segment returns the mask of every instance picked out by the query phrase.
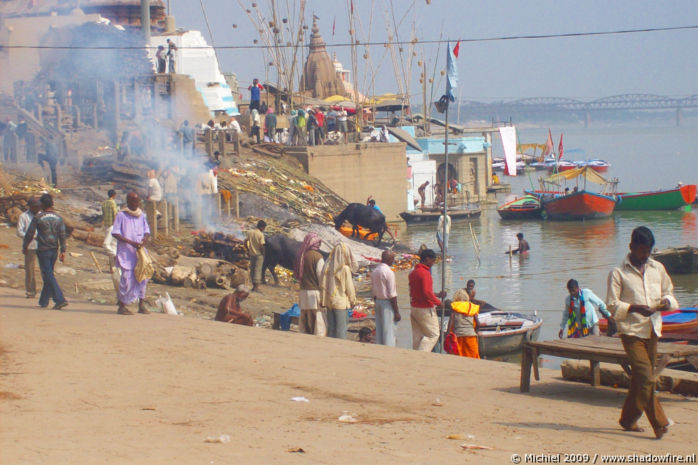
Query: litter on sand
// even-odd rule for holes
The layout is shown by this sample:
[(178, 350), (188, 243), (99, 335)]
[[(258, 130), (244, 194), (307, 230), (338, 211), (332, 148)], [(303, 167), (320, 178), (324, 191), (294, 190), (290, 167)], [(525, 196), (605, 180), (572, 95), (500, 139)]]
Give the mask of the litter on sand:
[(291, 400), (297, 402), (309, 402), (309, 401), (306, 397), (302, 396), (295, 396), (297, 397), (292, 397)]
[(471, 440), (475, 439), (475, 436), (470, 434), (450, 434), (446, 436), (446, 439), (455, 440), (463, 440), (468, 439), (466, 440)]
[(348, 413), (349, 412), (344, 412), (338, 419), (339, 422), (348, 423), (355, 423), (358, 421), (353, 415)]
[(465, 443), (460, 445), (463, 449), (468, 450), (493, 450), (493, 448), (488, 446), (473, 444), (467, 444)]
[(221, 434), (221, 435), (216, 437), (212, 436), (207, 437), (204, 442), (209, 443), (226, 443), (230, 442), (231, 438), (230, 435), (225, 434)]

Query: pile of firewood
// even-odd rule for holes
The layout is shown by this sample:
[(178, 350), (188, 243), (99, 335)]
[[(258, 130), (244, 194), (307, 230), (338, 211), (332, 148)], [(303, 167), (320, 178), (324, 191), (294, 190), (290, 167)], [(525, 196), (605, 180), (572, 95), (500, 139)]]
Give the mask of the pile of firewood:
[[(181, 259), (174, 259), (169, 256), (160, 256), (150, 252), (154, 259), (155, 271), (152, 280), (157, 283), (196, 289), (218, 288), (227, 289), (235, 289), (238, 285), (249, 283), (249, 274), (246, 270), (224, 261), (208, 259), (194, 259), (187, 257), (181, 257)], [(195, 264), (193, 260), (200, 260)]]
[[(97, 246), (102, 246), (104, 239), (104, 234), (99, 232), (95, 233), (95, 227), (83, 221), (76, 220), (69, 215), (57, 208), (57, 213), (63, 218), (66, 228), (66, 236), (86, 242), (90, 245)], [(0, 197), (0, 214), (6, 218), (9, 224), (13, 226), (17, 224), (19, 217), (24, 211), (28, 210), (28, 202), (31, 197), (41, 195), (33, 192), (16, 192), (8, 196)]]
[(194, 238), (193, 249), (196, 254), (202, 257), (213, 258), (219, 258), (235, 264), (245, 269), (249, 269), (249, 263), (247, 251), (242, 240), (238, 239), (232, 235), (219, 232), (209, 233), (203, 232)]

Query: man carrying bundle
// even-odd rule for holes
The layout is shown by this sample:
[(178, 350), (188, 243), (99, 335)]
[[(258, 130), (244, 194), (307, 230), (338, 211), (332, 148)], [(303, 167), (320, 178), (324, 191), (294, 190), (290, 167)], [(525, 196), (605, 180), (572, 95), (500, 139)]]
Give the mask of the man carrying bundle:
[(138, 300), (138, 313), (149, 314), (144, 301), (146, 294), (147, 279), (139, 282), (136, 277), (135, 271), (138, 260), (138, 250), (146, 244), (150, 236), (150, 229), (148, 225), (146, 214), (140, 209), (140, 199), (137, 193), (132, 192), (127, 195), (127, 206), (116, 215), (111, 235), (118, 241), (117, 246), (116, 262), (121, 271), (121, 278), (117, 294), (119, 302), (117, 313), (121, 315), (134, 315), (126, 306)]

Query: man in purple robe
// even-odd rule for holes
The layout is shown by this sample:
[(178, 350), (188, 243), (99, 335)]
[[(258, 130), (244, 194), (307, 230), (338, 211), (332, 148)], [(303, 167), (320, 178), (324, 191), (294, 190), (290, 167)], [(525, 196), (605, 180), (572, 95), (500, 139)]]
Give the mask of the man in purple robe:
[(140, 282), (135, 278), (135, 270), (137, 263), (137, 250), (145, 245), (151, 235), (146, 215), (140, 208), (140, 198), (134, 191), (127, 195), (127, 207), (116, 214), (111, 235), (117, 240), (117, 247), (116, 264), (121, 270), (121, 277), (117, 294), (119, 302), (117, 313), (123, 315), (134, 315), (126, 306), (138, 300), (138, 312), (144, 314), (150, 313), (147, 309), (144, 302), (146, 291), (147, 279)]

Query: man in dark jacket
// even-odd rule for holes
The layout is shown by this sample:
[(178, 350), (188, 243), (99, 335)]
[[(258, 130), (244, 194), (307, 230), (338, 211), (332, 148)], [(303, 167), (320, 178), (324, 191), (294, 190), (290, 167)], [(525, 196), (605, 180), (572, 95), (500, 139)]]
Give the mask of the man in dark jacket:
[(413, 349), (429, 352), (433, 349), (439, 337), (439, 322), (435, 307), (441, 305), (440, 298), (446, 297), (446, 292), (442, 291), (435, 295), (433, 291), (433, 283), (430, 269), (436, 261), (436, 253), (431, 249), (425, 249), (420, 254), (420, 261), (409, 275), (409, 283), (411, 306), (411, 321), (413, 341)]
[(44, 308), (48, 306), (50, 300), (52, 297), (55, 303), (53, 309), (59, 310), (68, 305), (54, 276), (54, 266), (57, 258), (64, 263), (66, 247), (66, 238), (65, 225), (61, 217), (53, 211), (53, 200), (51, 194), (43, 194), (40, 199), (42, 210), (31, 222), (23, 241), (23, 253), (27, 254), (27, 249), (35, 234), (37, 235), (37, 256), (43, 280), (43, 286), (39, 300), (39, 305)]

